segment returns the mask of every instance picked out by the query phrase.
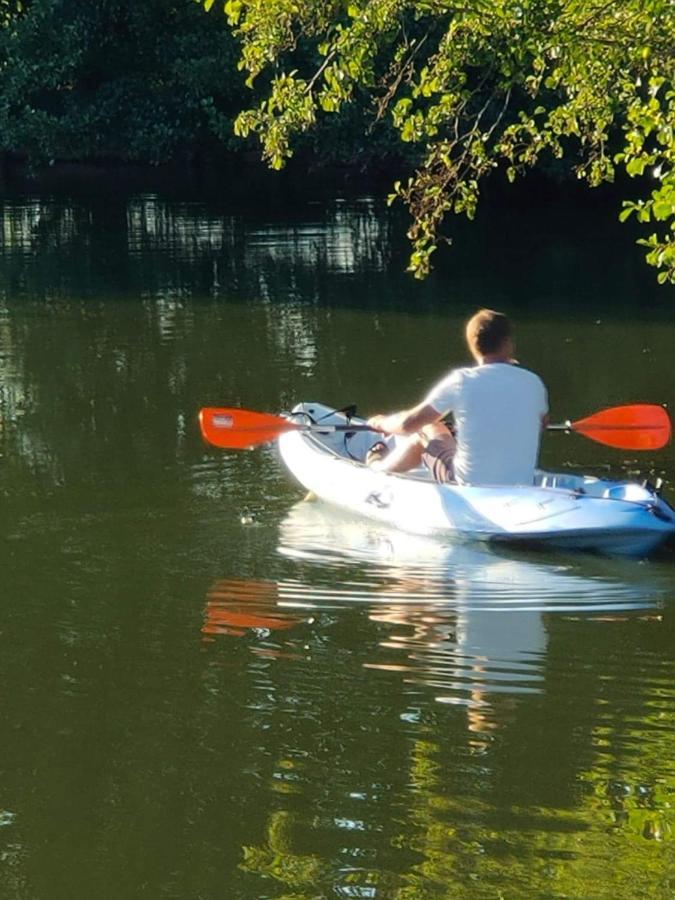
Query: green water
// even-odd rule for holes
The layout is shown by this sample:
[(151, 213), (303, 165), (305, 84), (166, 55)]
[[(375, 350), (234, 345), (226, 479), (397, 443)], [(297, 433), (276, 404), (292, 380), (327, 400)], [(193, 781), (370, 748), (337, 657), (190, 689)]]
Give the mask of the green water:
[[(0, 897), (26, 900), (280, 898), (663, 898), (674, 896), (675, 556), (670, 548), (648, 562), (566, 555), (495, 553), (476, 547), (415, 540), (305, 504), (271, 448), (229, 456), (202, 444), (195, 425), (199, 406), (228, 403), (275, 411), (306, 398), (382, 412), (414, 401), (446, 367), (466, 359), (458, 334), (465, 317), (481, 304), (506, 309), (519, 323), (519, 359), (542, 374), (550, 389), (553, 419), (573, 418), (617, 402), (674, 400), (675, 314), (672, 292), (656, 289), (628, 233), (603, 209), (590, 207), (581, 220), (565, 205), (491, 212), (457, 234), (454, 250), (424, 286), (405, 277), (399, 222), (374, 201), (282, 198), (254, 208), (233, 204), (226, 191), (188, 195), (97, 188), (66, 195), (28, 189), (3, 197), (0, 266), (0, 544), (3, 554), (0, 617)], [(666, 496), (675, 500), (673, 448), (640, 459), (572, 437), (548, 435), (541, 453), (544, 465), (667, 479)]]

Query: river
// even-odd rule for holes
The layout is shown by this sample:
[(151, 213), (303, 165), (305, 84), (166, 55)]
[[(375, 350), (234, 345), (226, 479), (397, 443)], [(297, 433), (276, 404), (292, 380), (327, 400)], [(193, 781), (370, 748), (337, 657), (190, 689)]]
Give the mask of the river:
[[(305, 502), (271, 447), (232, 455), (203, 445), (195, 421), (200, 405), (235, 405), (277, 412), (304, 398), (382, 412), (413, 403), (447, 367), (465, 361), (461, 324), (479, 305), (505, 309), (518, 324), (518, 358), (547, 381), (553, 420), (575, 418), (618, 402), (672, 402), (674, 393), (675, 298), (645, 266), (629, 232), (600, 204), (583, 212), (560, 198), (536, 214), (522, 205), (491, 210), (458, 231), (431, 278), (420, 285), (404, 273), (403, 221), (373, 197), (276, 196), (247, 205), (221, 189), (201, 192), (104, 185), (61, 191), (23, 184), (0, 198), (0, 536), (3, 558), (0, 652), (2, 751), (0, 762), (0, 896), (13, 900), (289, 898), (657, 898), (674, 896), (675, 554), (671, 547), (647, 561), (501, 551), (406, 536)], [(545, 436), (542, 465), (665, 480), (666, 497), (675, 501), (674, 448), (639, 458), (571, 435)]]

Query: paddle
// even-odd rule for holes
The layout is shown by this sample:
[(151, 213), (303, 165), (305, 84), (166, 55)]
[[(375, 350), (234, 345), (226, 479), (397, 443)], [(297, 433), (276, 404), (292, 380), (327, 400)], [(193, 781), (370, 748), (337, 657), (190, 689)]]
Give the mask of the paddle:
[[(669, 442), (671, 434), (671, 423), (667, 412), (663, 407), (649, 404), (632, 405), (609, 408), (577, 421), (546, 426), (551, 431), (573, 431), (604, 445), (627, 450), (654, 450), (662, 448)], [(227, 449), (248, 449), (274, 440), (289, 431), (312, 431), (321, 433), (342, 432), (374, 431), (368, 424), (351, 424), (337, 425), (301, 423), (291, 421), (281, 416), (236, 408), (202, 408), (199, 413), (200, 429), (205, 440), (215, 446)]]
[(650, 404), (636, 404), (609, 408), (577, 421), (548, 426), (549, 430), (573, 431), (607, 446), (628, 450), (657, 450), (668, 444), (671, 437), (671, 423), (667, 411), (661, 406)]
[(206, 441), (218, 447), (229, 449), (248, 449), (276, 439), (286, 432), (293, 431), (313, 431), (323, 433), (332, 433), (338, 431), (374, 431), (366, 424), (327, 425), (292, 422), (282, 416), (236, 408), (202, 408), (199, 414), (201, 433)]

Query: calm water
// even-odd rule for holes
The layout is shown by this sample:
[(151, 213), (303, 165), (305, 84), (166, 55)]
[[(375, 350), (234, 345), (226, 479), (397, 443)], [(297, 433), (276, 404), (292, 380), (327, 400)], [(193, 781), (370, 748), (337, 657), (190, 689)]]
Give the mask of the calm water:
[[(457, 331), (478, 304), (506, 308), (519, 323), (519, 354), (550, 386), (553, 418), (577, 417), (612, 403), (674, 400), (675, 311), (673, 292), (656, 289), (628, 234), (600, 209), (589, 208), (582, 223), (560, 203), (537, 215), (520, 208), (489, 214), (457, 234), (454, 250), (424, 286), (405, 277), (399, 223), (372, 200), (302, 202), (289, 197), (251, 212), (215, 192), (196, 202), (174, 193), (100, 190), (63, 195), (24, 191), (3, 197), (0, 260), (0, 533), (3, 569), (0, 617), (0, 897), (24, 900), (286, 898), (663, 898), (675, 895), (675, 705), (675, 554), (671, 548), (649, 562), (502, 552), (413, 538), (303, 502), (270, 448), (232, 456), (202, 445), (194, 419), (200, 405), (227, 403), (274, 411), (311, 398), (373, 412), (414, 402), (447, 365), (465, 360)], [(675, 481), (674, 450), (639, 459), (571, 437), (549, 435), (543, 449), (543, 463)]]

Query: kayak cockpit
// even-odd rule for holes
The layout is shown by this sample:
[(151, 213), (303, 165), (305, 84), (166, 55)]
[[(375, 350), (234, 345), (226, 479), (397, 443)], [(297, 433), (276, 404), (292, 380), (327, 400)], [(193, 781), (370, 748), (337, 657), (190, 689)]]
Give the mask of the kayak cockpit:
[[(632, 482), (620, 482), (599, 478), (595, 476), (571, 473), (557, 473), (536, 469), (531, 487), (562, 491), (592, 497), (642, 503), (653, 500), (655, 493), (652, 488)], [(374, 431), (338, 431), (324, 432), (316, 431), (305, 434), (305, 440), (312, 442), (318, 452), (324, 452), (365, 466), (366, 454), (374, 444), (382, 439), (382, 435)], [(295, 407), (289, 416), (293, 421), (306, 422), (315, 425), (348, 425), (351, 421), (361, 427), (366, 421), (353, 415), (349, 417), (342, 411), (337, 411), (318, 403), (302, 403)], [(411, 478), (417, 480), (434, 481), (426, 467), (420, 467), (396, 477)], [(388, 442), (394, 445), (396, 439), (389, 437)]]

